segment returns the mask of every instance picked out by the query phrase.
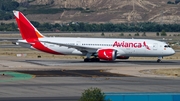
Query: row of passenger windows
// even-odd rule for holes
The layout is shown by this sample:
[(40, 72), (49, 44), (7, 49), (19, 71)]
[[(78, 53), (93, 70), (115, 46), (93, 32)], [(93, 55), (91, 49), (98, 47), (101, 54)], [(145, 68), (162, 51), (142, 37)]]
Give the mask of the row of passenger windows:
[[(77, 45), (88, 46), (113, 46), (113, 44), (76, 44)], [(75, 45), (74, 43), (65, 43), (68, 45)], [(141, 46), (144, 47), (146, 46)]]
[[(90, 46), (113, 46), (113, 44), (79, 44), (77, 45)], [(71, 45), (76, 45), (73, 43), (66, 43), (64, 44)]]
[[(81, 44), (69, 43), (65, 43), (63, 44), (72, 45), (76, 45), (89, 46), (113, 46), (113, 44)], [(171, 47), (169, 45), (165, 45), (164, 47)], [(52, 44), (50, 44), (50, 46), (55, 46)], [(146, 47), (144, 45), (141, 47)]]
[(65, 43), (68, 45), (76, 45), (73, 43)]
[(112, 46), (112, 44), (83, 44), (81, 45), (90, 46)]

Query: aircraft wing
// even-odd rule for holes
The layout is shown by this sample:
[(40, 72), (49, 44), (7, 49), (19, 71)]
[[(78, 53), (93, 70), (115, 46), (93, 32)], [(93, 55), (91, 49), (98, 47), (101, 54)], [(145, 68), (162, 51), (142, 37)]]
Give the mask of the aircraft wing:
[(76, 45), (66, 44), (53, 42), (45, 41), (39, 41), (45, 43), (53, 44), (61, 46), (64, 46), (70, 48), (74, 48), (82, 52), (94, 53), (100, 48), (95, 47), (97, 48), (93, 47), (88, 47)]
[(0, 38), (0, 41), (11, 41), (12, 42), (13, 41), (14, 42), (20, 39), (16, 38)]
[(17, 41), (12, 41), (13, 44), (18, 45), (24, 47), (29, 48), (34, 44), (36, 43), (28, 43), (23, 40), (19, 40)]

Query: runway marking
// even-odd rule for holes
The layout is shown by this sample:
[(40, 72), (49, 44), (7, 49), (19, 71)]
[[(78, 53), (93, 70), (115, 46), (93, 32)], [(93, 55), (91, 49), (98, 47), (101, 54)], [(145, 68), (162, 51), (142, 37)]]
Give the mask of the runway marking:
[(7, 82), (14, 81), (23, 80), (27, 80), (37, 77), (35, 75), (25, 74), (26, 73), (12, 72), (0, 72), (0, 74), (3, 78), (3, 76), (6, 77), (4, 76), (9, 76), (9, 78), (1, 79), (0, 78), (0, 82)]

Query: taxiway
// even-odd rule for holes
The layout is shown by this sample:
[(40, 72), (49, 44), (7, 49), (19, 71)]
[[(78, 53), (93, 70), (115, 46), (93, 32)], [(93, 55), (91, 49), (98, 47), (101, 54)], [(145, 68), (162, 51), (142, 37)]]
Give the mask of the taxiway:
[[(96, 87), (100, 88), (104, 92), (180, 92), (179, 86), (180, 84), (180, 77), (171, 77), (161, 76), (150, 74), (143, 74), (138, 71), (141, 70), (151, 69), (174, 68), (180, 68), (180, 61), (176, 60), (165, 60), (161, 63), (156, 63), (156, 61), (150, 60), (149, 61), (131, 60), (111, 62), (107, 62), (103, 61), (98, 63), (85, 63), (80, 60), (60, 60), (50, 59), (52, 60), (44, 59), (25, 59), (27, 58), (22, 59), (14, 58), (16, 59), (10, 58), (12, 59), (3, 58), (0, 62), (0, 68), (1, 72), (8, 71), (13, 71), (26, 74), (36, 75), (37, 77), (26, 80), (20, 80), (4, 82), (0, 82), (0, 99), (3, 99), (4, 101), (8, 101), (12, 100), (21, 101), (28, 99), (35, 101), (46, 99), (50, 100), (54, 100), (62, 101), (66, 100), (73, 101), (77, 101), (80, 97), (83, 91), (88, 88), (92, 87)], [(9, 79), (9, 78), (1, 75), (0, 79)]]

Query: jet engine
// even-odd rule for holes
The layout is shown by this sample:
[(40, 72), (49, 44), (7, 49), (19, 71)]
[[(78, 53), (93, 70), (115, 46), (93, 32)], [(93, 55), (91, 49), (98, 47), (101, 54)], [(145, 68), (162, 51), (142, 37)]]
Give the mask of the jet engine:
[(98, 54), (98, 58), (101, 59), (105, 60), (114, 61), (115, 60), (117, 55), (117, 51), (113, 49), (101, 49), (103, 50), (99, 50), (97, 54)]

